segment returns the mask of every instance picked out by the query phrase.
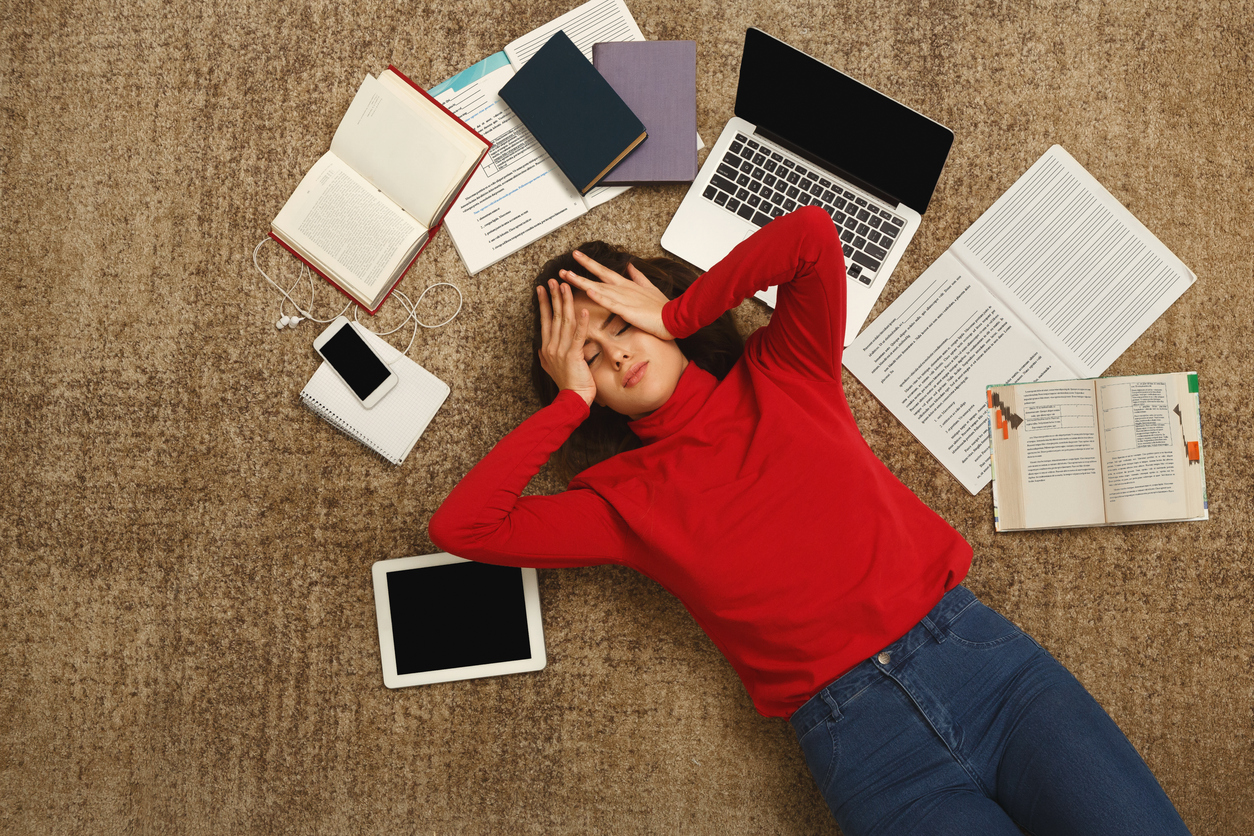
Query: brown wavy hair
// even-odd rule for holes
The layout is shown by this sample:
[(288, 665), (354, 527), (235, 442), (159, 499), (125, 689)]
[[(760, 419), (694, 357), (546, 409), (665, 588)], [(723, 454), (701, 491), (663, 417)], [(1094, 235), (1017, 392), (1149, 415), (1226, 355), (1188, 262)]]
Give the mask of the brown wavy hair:
[[(628, 427), (629, 418), (594, 402), (590, 408), (590, 415), (551, 458), (561, 478), (568, 480), (578, 473), (620, 452), (639, 447), (641, 442)], [(671, 300), (687, 290), (698, 277), (698, 273), (686, 265), (666, 257), (647, 259), (636, 257), (602, 241), (591, 241), (579, 245), (576, 249), (612, 270), (626, 277), (628, 264), (633, 265)], [(676, 343), (687, 359), (722, 380), (743, 353), (744, 341), (728, 311), (689, 337), (677, 339)], [(552, 378), (543, 370), (539, 358), (541, 344), (540, 311), (535, 288), (553, 279), (564, 285), (558, 271), (568, 270), (598, 282), (568, 252), (550, 260), (541, 269), (533, 283), (533, 345), (531, 374), (533, 387), (543, 405), (548, 405), (557, 397), (559, 390)]]

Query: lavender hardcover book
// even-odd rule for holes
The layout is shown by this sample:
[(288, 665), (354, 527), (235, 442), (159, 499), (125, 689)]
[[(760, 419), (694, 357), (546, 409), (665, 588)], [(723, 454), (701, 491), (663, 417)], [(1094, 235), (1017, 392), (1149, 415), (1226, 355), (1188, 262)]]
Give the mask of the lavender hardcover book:
[(691, 183), (698, 172), (695, 87), (696, 65), (695, 41), (600, 42), (593, 46), (593, 64), (645, 126), (649, 137), (629, 154), (600, 181), (600, 185), (637, 185), (651, 183)]

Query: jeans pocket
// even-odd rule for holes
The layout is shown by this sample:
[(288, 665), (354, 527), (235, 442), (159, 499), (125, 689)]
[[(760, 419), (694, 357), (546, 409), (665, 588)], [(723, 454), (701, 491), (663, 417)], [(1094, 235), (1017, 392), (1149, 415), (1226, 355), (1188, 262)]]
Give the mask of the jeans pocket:
[(978, 601), (974, 601), (950, 622), (946, 631), (949, 637), (970, 647), (993, 647), (1014, 639), (1024, 634), (1019, 628), (1007, 619)]
[(799, 740), (807, 765), (820, 792), (826, 796), (827, 789), (834, 775), (838, 758), (838, 749), (835, 725), (835, 720), (829, 717), (816, 725)]

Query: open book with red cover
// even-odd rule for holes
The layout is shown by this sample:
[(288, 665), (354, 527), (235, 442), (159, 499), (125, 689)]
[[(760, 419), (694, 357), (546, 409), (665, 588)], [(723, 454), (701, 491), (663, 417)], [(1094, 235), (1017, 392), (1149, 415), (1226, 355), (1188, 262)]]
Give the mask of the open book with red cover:
[(390, 65), (377, 79), (367, 74), (336, 132), (330, 148), (307, 173), (271, 225), (270, 236), (372, 315), (376, 312), (440, 226), (443, 219), (492, 144)]

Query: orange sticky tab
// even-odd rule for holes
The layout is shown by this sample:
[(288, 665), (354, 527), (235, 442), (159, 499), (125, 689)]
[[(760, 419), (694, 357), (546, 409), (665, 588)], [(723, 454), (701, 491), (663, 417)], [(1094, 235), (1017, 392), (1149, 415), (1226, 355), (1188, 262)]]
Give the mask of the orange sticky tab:
[(1003, 440), (1008, 440), (1009, 434), (1009, 422), (1003, 423), (1002, 427), (1003, 431)]
[(1006, 423), (1003, 417), (1002, 413), (999, 408), (995, 413), (995, 424), (996, 428), (1000, 429), (1006, 426)]
[(993, 408), (993, 393), (991, 389), (986, 391), (988, 403), (989, 408)]
[(1200, 448), (1198, 442), (1188, 442), (1187, 447), (1188, 459), (1195, 462), (1200, 460)]

